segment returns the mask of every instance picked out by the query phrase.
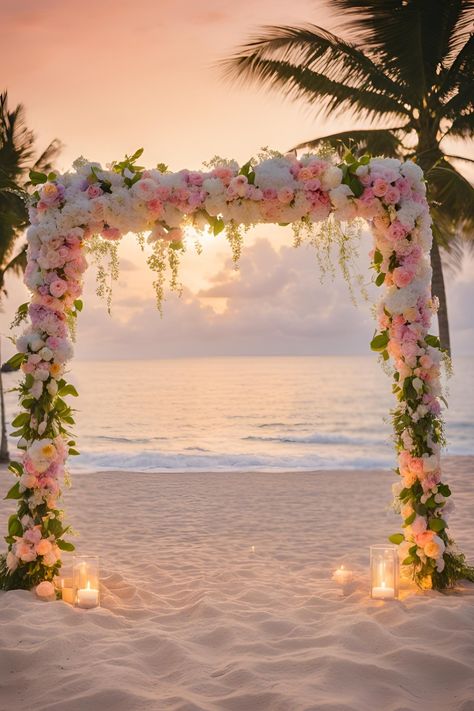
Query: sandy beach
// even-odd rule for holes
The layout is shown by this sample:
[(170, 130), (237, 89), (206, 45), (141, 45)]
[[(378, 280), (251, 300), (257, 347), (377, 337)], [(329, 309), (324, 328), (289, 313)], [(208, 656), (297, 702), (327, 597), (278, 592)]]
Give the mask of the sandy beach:
[[(263, 474), (248, 473), (166, 474), (112, 472), (76, 475), (64, 498), (69, 521), (77, 532), (76, 551), (101, 556), (102, 608), (86, 611), (73, 608), (63, 602), (43, 603), (27, 591), (0, 592), (0, 709), (90, 711), (101, 710), (248, 711), (474, 711), (474, 585), (467, 583), (457, 592), (448, 595), (404, 589), (398, 602), (371, 601), (368, 594), (368, 548), (399, 528), (398, 518), (388, 507), (393, 473), (372, 471), (320, 471), (313, 473)], [(472, 562), (474, 558), (474, 527), (472, 516), (474, 497), (474, 458), (458, 457), (445, 460), (446, 479), (451, 483), (457, 506), (450, 520), (452, 533)], [(356, 578), (352, 592), (344, 598), (330, 576), (341, 562), (355, 570)], [(15, 504), (3, 501), (0, 508), (2, 521)]]

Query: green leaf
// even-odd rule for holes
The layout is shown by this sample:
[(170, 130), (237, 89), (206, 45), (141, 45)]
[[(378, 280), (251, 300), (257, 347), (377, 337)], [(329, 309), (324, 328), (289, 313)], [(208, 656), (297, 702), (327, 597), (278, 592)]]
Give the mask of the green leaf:
[(57, 546), (62, 550), (71, 552), (75, 550), (75, 546), (71, 543), (70, 543), (60, 539), (56, 541)]
[(414, 555), (416, 552), (418, 547), (415, 543), (415, 545), (411, 546), (408, 551), (411, 556), (415, 556)]
[(402, 565), (410, 565), (414, 562), (414, 558), (412, 556), (408, 556), (402, 561)]
[(133, 155), (129, 158), (129, 161), (132, 162), (136, 161), (142, 155), (144, 151), (144, 147), (137, 149)]
[(9, 536), (16, 536), (21, 537), (23, 533), (23, 527), (16, 514), (12, 514), (9, 518), (8, 523), (8, 528)]
[(34, 383), (34, 379), (32, 375), (33, 374), (28, 373), (25, 378), (25, 385), (27, 389), (31, 389)]
[(415, 510), (412, 514), (405, 519), (405, 523), (407, 526), (410, 525), (415, 520), (416, 514)]
[(10, 432), (10, 437), (16, 438), (23, 437), (25, 433), (25, 428), (21, 428), (12, 432)]
[(373, 338), (370, 344), (371, 350), (381, 352), (385, 350), (389, 342), (389, 338), (388, 331), (384, 331)]
[(14, 461), (10, 461), (8, 468), (10, 471), (16, 475), (21, 476), (23, 472), (23, 467), (20, 462)]
[(77, 456), (80, 455), (80, 452), (72, 448), (71, 447), (68, 451), (69, 455), (73, 456)]
[(51, 182), (55, 181), (57, 177), (56, 173), (52, 172), (50, 172), (47, 177), (47, 180)]
[(30, 422), (30, 413), (20, 413), (12, 422), (12, 427), (17, 428), (21, 427)]
[(74, 306), (76, 310), (76, 311), (81, 312), (83, 309), (83, 301), (79, 299), (78, 299), (74, 301)]
[(446, 498), (450, 496), (451, 495), (451, 491), (449, 486), (445, 484), (438, 484), (438, 492), (443, 496)]
[(78, 397), (78, 393), (75, 387), (71, 384), (67, 384), (59, 390), (58, 391), (58, 395), (62, 397), (63, 397), (67, 395), (71, 395), (75, 397)]
[(351, 176), (347, 179), (347, 183), (351, 189), (355, 197), (357, 198), (361, 196), (364, 190), (364, 188), (359, 180), (356, 176)]
[(401, 533), (397, 533), (392, 535), (390, 535), (388, 540), (394, 544), (397, 545), (401, 544), (405, 539), (403, 534)]
[(429, 525), (430, 530), (434, 531), (435, 532), (439, 532), (445, 529), (447, 525), (445, 521), (444, 520), (439, 518), (435, 518), (430, 520)]
[(17, 370), (21, 365), (25, 359), (26, 357), (24, 353), (17, 353), (11, 357), (6, 363), (6, 365), (10, 366), (12, 369)]
[(378, 274), (375, 280), (375, 284), (379, 287), (383, 285), (385, 280), (385, 273), (382, 272)]
[(427, 334), (424, 339), (427, 345), (429, 345), (435, 348), (440, 348), (440, 341), (438, 337), (431, 334)]
[(57, 538), (58, 538), (64, 533), (64, 529), (62, 523), (59, 519), (50, 519), (49, 521), (49, 525), (48, 527), (50, 532)]
[(31, 170), (30, 169), (29, 175), (30, 181), (32, 185), (36, 185), (46, 183), (48, 179), (46, 174), (37, 171)]
[(374, 253), (373, 262), (373, 263), (377, 265), (381, 263), (383, 261), (383, 257), (381, 252), (379, 251), (381, 250), (376, 249)]
[(20, 499), (22, 495), (19, 490), (20, 484), (19, 482), (16, 482), (11, 488), (8, 492), (4, 498), (5, 500), (8, 499)]

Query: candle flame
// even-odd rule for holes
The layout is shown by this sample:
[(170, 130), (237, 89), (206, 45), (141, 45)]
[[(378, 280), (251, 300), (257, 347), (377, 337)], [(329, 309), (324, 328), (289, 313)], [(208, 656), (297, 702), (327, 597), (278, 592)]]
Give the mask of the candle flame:
[(89, 590), (91, 589), (90, 585), (90, 581), (87, 581), (87, 584), (86, 589)]
[(385, 588), (386, 586), (386, 584), (384, 580), (383, 580), (381, 584), (382, 588)]

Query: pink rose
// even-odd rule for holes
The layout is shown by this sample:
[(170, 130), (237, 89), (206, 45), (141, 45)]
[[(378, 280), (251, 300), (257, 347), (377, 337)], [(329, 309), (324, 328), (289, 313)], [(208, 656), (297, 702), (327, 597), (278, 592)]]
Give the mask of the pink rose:
[(294, 196), (294, 191), (290, 188), (286, 187), (282, 187), (278, 192), (277, 196), (279, 201), (280, 202), (284, 204), (288, 204), (293, 200)]
[(230, 182), (234, 175), (234, 171), (230, 168), (225, 166), (217, 166), (212, 172), (212, 176), (218, 178), (222, 181), (225, 186), (229, 186)]
[(119, 240), (121, 237), (120, 231), (116, 228), (108, 226), (103, 228), (101, 234), (105, 239), (114, 240)]
[(263, 190), (263, 194), (264, 200), (273, 200), (277, 199), (277, 191), (273, 188), (266, 188)]
[(47, 554), (52, 551), (52, 546), (51, 542), (47, 539), (41, 539), (37, 545), (36, 546), (36, 551), (38, 555), (43, 555)]
[(373, 194), (377, 197), (383, 197), (386, 193), (389, 186), (387, 182), (381, 178), (375, 178), (372, 188), (373, 190)]
[(45, 600), (55, 599), (55, 592), (54, 585), (49, 581), (43, 581), (37, 585), (35, 591), (37, 596), (42, 599)]
[(415, 539), (418, 546), (422, 548), (429, 543), (432, 539), (434, 535), (434, 532), (430, 530), (426, 530), (415, 536)]
[(161, 201), (157, 198), (155, 198), (147, 202), (147, 207), (150, 212), (155, 216), (160, 216), (163, 210), (163, 205)]
[(396, 242), (397, 241), (405, 238), (407, 234), (407, 231), (400, 221), (396, 220), (388, 227), (387, 233), (387, 237), (391, 240)]
[(419, 535), (426, 531), (427, 525), (426, 519), (420, 516), (416, 516), (416, 517), (411, 526), (412, 531), (415, 536)]
[(103, 194), (103, 190), (98, 185), (94, 184), (93, 184), (88, 187), (86, 192), (89, 198), (92, 199), (98, 197)]
[(395, 187), (390, 185), (387, 189), (384, 198), (385, 202), (389, 204), (395, 204), (399, 202), (400, 198), (400, 191)]
[(66, 281), (61, 279), (55, 279), (50, 285), (49, 289), (52, 296), (59, 298), (64, 295), (67, 290), (68, 285)]
[(393, 282), (397, 287), (402, 288), (408, 286), (413, 280), (414, 276), (414, 272), (405, 267), (398, 267), (393, 270), (392, 274)]

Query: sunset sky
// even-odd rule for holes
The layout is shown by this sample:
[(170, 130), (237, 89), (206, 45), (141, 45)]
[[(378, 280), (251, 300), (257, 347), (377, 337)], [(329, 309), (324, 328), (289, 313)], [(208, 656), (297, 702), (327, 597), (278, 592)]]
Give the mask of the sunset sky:
[[(29, 126), (35, 130), (40, 148), (56, 137), (65, 145), (57, 167), (64, 172), (79, 154), (105, 164), (143, 146), (146, 166), (164, 162), (173, 170), (201, 167), (203, 161), (217, 154), (244, 162), (262, 146), (285, 150), (304, 139), (354, 126), (353, 119), (323, 121), (311, 107), (285, 102), (275, 93), (225, 83), (216, 65), (261, 24), (297, 24), (310, 21), (338, 32), (338, 22), (322, 2), (303, 0), (240, 0), (239, 4), (226, 0), (102, 0), (62, 1), (0, 0), (0, 57), (3, 89), (9, 90), (10, 107), (21, 101), (26, 107)], [(201, 257), (189, 251), (182, 265), (184, 291), (181, 299), (172, 298), (165, 304), (163, 320), (155, 309), (151, 282), (143, 257), (131, 236), (121, 244), (122, 271), (115, 290), (112, 319), (105, 306), (95, 295), (95, 274), (90, 268), (85, 289), (86, 308), (80, 320), (77, 353), (79, 358), (125, 358), (187, 355), (365, 353), (373, 328), (369, 304), (353, 306), (341, 277), (329, 278), (321, 285), (316, 261), (304, 250), (293, 250), (291, 230), (263, 225), (249, 234), (239, 273), (233, 270), (226, 239), (207, 240)], [(461, 273), (448, 276), (448, 293), (454, 353), (471, 354), (474, 346), (473, 261), (467, 261)], [(26, 298), (22, 285), (13, 278), (7, 283), (10, 298), (0, 319), (1, 331), (5, 336), (15, 306)], [(370, 281), (366, 255), (371, 245), (366, 237), (362, 239), (359, 267), (365, 281)]]

